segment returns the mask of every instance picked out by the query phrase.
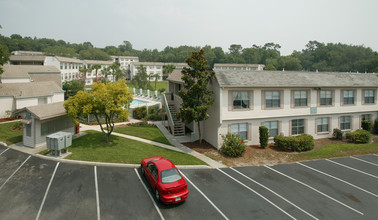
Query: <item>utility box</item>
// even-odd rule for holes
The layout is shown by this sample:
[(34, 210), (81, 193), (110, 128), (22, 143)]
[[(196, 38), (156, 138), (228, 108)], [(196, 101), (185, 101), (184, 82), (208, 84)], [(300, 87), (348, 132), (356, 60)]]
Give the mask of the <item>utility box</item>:
[(54, 156), (61, 156), (59, 155), (63, 152), (68, 152), (68, 147), (72, 145), (72, 134), (67, 132), (58, 132), (47, 136), (46, 139), (47, 148), (51, 150), (51, 151)]

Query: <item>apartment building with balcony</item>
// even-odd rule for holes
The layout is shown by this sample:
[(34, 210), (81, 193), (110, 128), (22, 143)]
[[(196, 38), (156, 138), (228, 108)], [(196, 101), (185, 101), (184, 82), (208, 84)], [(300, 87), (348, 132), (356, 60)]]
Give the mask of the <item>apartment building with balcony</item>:
[[(259, 144), (259, 126), (264, 125), (269, 129), (270, 141), (276, 135), (292, 136), (304, 133), (312, 135), (315, 139), (332, 137), (333, 128), (338, 128), (345, 132), (361, 129), (361, 120), (374, 121), (378, 116), (378, 101), (377, 97), (378, 85), (378, 78), (376, 73), (340, 73), (322, 72), (266, 71), (262, 74), (258, 71), (226, 70), (216, 70), (215, 78), (209, 86), (214, 93), (215, 102), (209, 111), (210, 118), (201, 123), (204, 139), (218, 149), (222, 143), (221, 135), (228, 132), (238, 134), (250, 145)], [(177, 91), (183, 88), (180, 73), (175, 71), (168, 79), (169, 83), (169, 91), (167, 100), (178, 109), (181, 101)], [(186, 126), (196, 134), (196, 126), (188, 125)]]
[[(86, 85), (90, 85), (94, 83), (96, 80), (96, 76), (97, 78), (97, 80), (106, 76), (104, 74), (104, 69), (107, 68), (109, 68), (113, 63), (113, 61), (97, 60), (83, 60), (83, 66), (88, 69), (91, 68), (91, 72), (86, 73), (86, 77), (85, 82)], [(101, 68), (97, 70), (97, 77), (96, 74), (96, 70), (92, 66), (96, 64), (97, 64), (101, 66)], [(111, 81), (113, 80), (113, 76), (112, 75), (108, 75), (107, 78)]]

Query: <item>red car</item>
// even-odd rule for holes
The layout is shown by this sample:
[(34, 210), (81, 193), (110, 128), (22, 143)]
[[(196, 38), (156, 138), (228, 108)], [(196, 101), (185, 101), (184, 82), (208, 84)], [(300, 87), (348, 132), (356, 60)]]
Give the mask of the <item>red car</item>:
[(166, 204), (172, 204), (181, 202), (186, 200), (189, 192), (187, 187), (187, 183), (181, 174), (170, 160), (160, 156), (158, 157), (152, 157), (143, 159), (141, 163), (141, 172), (146, 178), (155, 194), (156, 200)]

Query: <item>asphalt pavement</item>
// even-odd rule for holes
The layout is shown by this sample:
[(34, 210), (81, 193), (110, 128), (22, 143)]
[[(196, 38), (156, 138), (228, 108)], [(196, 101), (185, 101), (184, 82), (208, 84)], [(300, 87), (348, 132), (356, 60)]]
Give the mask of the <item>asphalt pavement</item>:
[(185, 202), (175, 205), (164, 205), (155, 201), (151, 190), (137, 167), (117, 167), (87, 164), (72, 164), (59, 161), (48, 160), (11, 149), (7, 147), (0, 147), (0, 219), (378, 219), (378, 158), (377, 154), (296, 163), (270, 166), (199, 169), (179, 169), (188, 181), (189, 197)]

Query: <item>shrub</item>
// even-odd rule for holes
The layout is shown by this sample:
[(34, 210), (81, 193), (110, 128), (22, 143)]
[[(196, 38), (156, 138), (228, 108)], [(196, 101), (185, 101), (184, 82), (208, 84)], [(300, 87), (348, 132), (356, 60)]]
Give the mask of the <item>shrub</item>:
[(259, 134), (260, 146), (263, 148), (267, 147), (268, 143), (269, 136), (268, 129), (268, 128), (264, 126), (260, 126), (259, 129)]
[(333, 137), (338, 140), (342, 140), (343, 139), (343, 135), (341, 130), (337, 128), (334, 128), (333, 131)]
[(236, 134), (227, 133), (226, 135), (222, 135), (223, 143), (221, 147), (221, 152), (228, 156), (233, 157), (237, 157), (242, 156), (242, 155), (245, 151), (245, 144), (243, 140), (241, 140), (240, 136)]
[(378, 118), (376, 118), (374, 124), (374, 133), (377, 134), (378, 134)]
[(22, 131), (22, 123), (19, 121), (17, 122), (13, 125), (11, 127), (12, 130), (18, 131)]
[(360, 130), (355, 130), (357, 131), (347, 133), (346, 136), (347, 140), (348, 140), (354, 143), (368, 143), (370, 140), (370, 132), (365, 130), (359, 129)]
[(280, 149), (286, 151), (296, 151), (298, 152), (310, 150), (314, 148), (314, 139), (311, 135), (307, 134), (301, 134), (297, 136), (291, 136), (287, 137), (283, 136), (275, 136), (274, 138), (275, 146), (276, 146)]
[(133, 118), (137, 119), (141, 119), (146, 117), (147, 115), (147, 110), (146, 106), (141, 106), (143, 107), (138, 107), (134, 109), (133, 114)]
[(127, 124), (127, 126), (134, 127), (156, 127), (156, 125), (152, 124), (150, 124), (146, 121), (141, 121), (143, 122), (131, 123)]
[(364, 121), (366, 120), (362, 121), (361, 125), (362, 129), (370, 132), (372, 131), (372, 123), (369, 121)]

